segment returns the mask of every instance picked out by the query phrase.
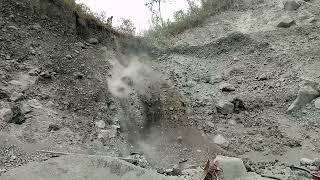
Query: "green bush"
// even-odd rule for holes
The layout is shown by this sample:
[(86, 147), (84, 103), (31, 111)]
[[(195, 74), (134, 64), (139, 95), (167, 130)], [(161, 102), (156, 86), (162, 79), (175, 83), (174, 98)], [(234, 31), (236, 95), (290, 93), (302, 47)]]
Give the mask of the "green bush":
[(163, 26), (159, 25), (156, 25), (146, 32), (145, 36), (154, 38), (160, 41), (169, 37), (183, 32), (188, 29), (196, 27), (201, 26), (205, 20), (209, 17), (217, 14), (224, 11), (239, 7), (241, 4), (242, 0), (202, 0), (201, 7), (195, 7), (186, 12), (179, 11), (175, 13), (173, 22), (166, 22)]

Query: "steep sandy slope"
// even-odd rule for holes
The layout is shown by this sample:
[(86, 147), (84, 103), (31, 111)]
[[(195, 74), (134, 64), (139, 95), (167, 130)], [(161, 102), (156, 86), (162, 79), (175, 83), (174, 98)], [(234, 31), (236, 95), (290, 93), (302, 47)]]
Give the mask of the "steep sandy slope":
[[(255, 171), (262, 173), (271, 173), (286, 178), (292, 173), (285, 165), (299, 162), (300, 158), (305, 157), (313, 159), (319, 157), (318, 137), (318, 123), (320, 112), (312, 102), (302, 109), (292, 113), (285, 112), (295, 98), (300, 87), (304, 84), (306, 79), (319, 83), (319, 77), (320, 67), (318, 62), (320, 57), (319, 44), (318, 1), (309, 1), (310, 4), (303, 4), (297, 11), (285, 11), (281, 1), (263, 2), (252, 10), (240, 12), (226, 12), (209, 19), (203, 27), (188, 30), (174, 39), (177, 43), (170, 50), (167, 56), (160, 59), (161, 69), (165, 72), (180, 90), (189, 102), (190, 118), (196, 121), (198, 128), (211, 135), (222, 135), (228, 142), (220, 145), (224, 148), (237, 154), (241, 157), (249, 159), (248, 164)], [(216, 112), (215, 108), (222, 101), (228, 101), (233, 103), (236, 109), (236, 113), (222, 113)], [(276, 27), (281, 20), (289, 17), (294, 19), (297, 25), (289, 28), (280, 28)], [(233, 87), (229, 92), (221, 91), (221, 87), (226, 83)]]

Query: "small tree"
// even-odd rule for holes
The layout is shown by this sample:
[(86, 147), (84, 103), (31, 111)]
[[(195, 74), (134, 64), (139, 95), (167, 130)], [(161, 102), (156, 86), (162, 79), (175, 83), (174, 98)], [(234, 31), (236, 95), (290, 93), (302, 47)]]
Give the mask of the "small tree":
[(121, 32), (126, 34), (135, 35), (136, 27), (135, 27), (133, 22), (129, 19), (121, 18), (121, 23), (117, 28), (117, 30)]
[(164, 22), (161, 11), (161, 6), (164, 1), (165, 3), (165, 0), (148, 0), (146, 4), (144, 4), (148, 7), (152, 14), (152, 20), (153, 24), (157, 26), (158, 25), (164, 26), (165, 23)]

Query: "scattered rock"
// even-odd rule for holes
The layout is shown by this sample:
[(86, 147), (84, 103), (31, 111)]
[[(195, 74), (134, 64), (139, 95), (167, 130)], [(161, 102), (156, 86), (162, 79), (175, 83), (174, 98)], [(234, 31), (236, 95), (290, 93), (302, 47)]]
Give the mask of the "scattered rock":
[(80, 47), (83, 49), (87, 48), (86, 47), (85, 44), (82, 43), (82, 42), (79, 42), (75, 43), (75, 46)]
[(72, 56), (68, 54), (67, 56), (66, 54), (66, 58), (70, 60), (71, 58), (72, 60)]
[(1, 109), (0, 110), (0, 120), (5, 122), (10, 123), (13, 117), (13, 113), (11, 109), (5, 108)]
[(102, 120), (95, 122), (95, 125), (99, 128), (104, 129), (106, 126), (105, 122)]
[(36, 109), (41, 109), (43, 107), (41, 103), (36, 99), (32, 99), (28, 101), (27, 104), (28, 106)]
[(89, 38), (87, 41), (88, 43), (93, 44), (98, 44), (99, 43), (98, 39), (94, 38)]
[(41, 72), (39, 68), (34, 68), (32, 69), (27, 73), (31, 76), (38, 76), (40, 72)]
[(294, 20), (290, 19), (286, 19), (282, 20), (282, 21), (278, 23), (277, 27), (282, 28), (288, 28), (296, 24), (296, 22)]
[(137, 166), (144, 168), (150, 168), (151, 166), (148, 162), (146, 158), (142, 155), (137, 153), (133, 153), (135, 154), (132, 154), (128, 156), (125, 158), (123, 159), (126, 161)]
[(84, 75), (80, 72), (77, 72), (73, 73), (73, 75), (75, 78), (76, 79), (83, 79)]
[(18, 100), (22, 99), (23, 95), (24, 94), (20, 93), (14, 91), (11, 95), (10, 98), (11, 101), (14, 102), (18, 101)]
[(208, 128), (213, 129), (215, 128), (214, 122), (213, 124), (211, 121), (206, 121), (206, 123), (205, 123)]
[(48, 130), (49, 132), (54, 131), (58, 131), (60, 128), (60, 126), (56, 124), (50, 124), (48, 128)]
[(31, 108), (29, 104), (25, 103), (26, 104), (23, 104), (21, 108), (21, 112), (22, 114), (26, 114), (31, 112)]
[(259, 81), (267, 80), (268, 78), (267, 74), (263, 73), (265, 74), (261, 74), (258, 78)]
[(11, 56), (10, 55), (6, 55), (6, 60), (11, 60)]
[(113, 129), (104, 129), (100, 130), (100, 134), (99, 132), (98, 137), (100, 139), (104, 138), (111, 139), (109, 138), (114, 138), (116, 137), (118, 132), (117, 130), (112, 128)]
[(235, 87), (232, 85), (228, 83), (222, 83), (219, 87), (220, 90), (226, 92), (235, 91)]
[(300, 161), (300, 165), (305, 166), (312, 165), (313, 164), (313, 160), (306, 158), (301, 158)]
[(182, 175), (182, 170), (179, 168), (173, 168), (171, 169), (167, 169), (165, 170), (165, 174), (169, 176), (178, 176)]
[(300, 4), (294, 0), (288, 0), (284, 2), (284, 9), (289, 11), (293, 11), (298, 9), (300, 6)]
[(314, 159), (312, 165), (319, 167), (320, 167), (320, 158), (316, 158), (318, 159)]
[(317, 98), (315, 101), (315, 107), (318, 109), (320, 109), (320, 98)]
[(217, 104), (216, 105), (218, 113), (219, 111), (220, 113), (225, 115), (230, 114), (234, 112), (234, 104), (226, 100), (219, 100)]
[(219, 83), (223, 81), (223, 77), (220, 75), (216, 75), (218, 76), (211, 76), (209, 80), (210, 85), (211, 84), (214, 84)]
[(32, 30), (33, 29), (37, 31), (39, 31), (43, 28), (42, 27), (40, 24), (36, 23), (32, 26)]
[(8, 26), (8, 29), (14, 30), (18, 30), (19, 29), (15, 26)]
[(219, 134), (220, 135), (216, 135), (213, 139), (213, 141), (216, 145), (217, 144), (223, 147), (227, 147), (229, 144), (229, 143), (223, 136)]
[(242, 160), (238, 158), (222, 156), (219, 155), (215, 158), (214, 163), (215, 161), (222, 170), (223, 170), (220, 175), (222, 178), (228, 180), (237, 179), (242, 176), (245, 176), (246, 174), (246, 169)]
[(307, 166), (308, 169), (312, 171), (318, 171), (319, 169), (319, 167), (315, 166)]
[(40, 75), (42, 78), (47, 79), (52, 79), (53, 77), (52, 73), (48, 71), (43, 71), (45, 72), (41, 72)]
[(295, 100), (290, 106), (287, 110), (287, 112), (291, 112), (295, 110), (299, 109), (303, 106), (310, 102), (314, 99), (318, 97), (320, 95), (318, 91), (313, 88), (312, 86), (306, 85), (307, 86), (303, 86), (299, 91), (298, 96)]

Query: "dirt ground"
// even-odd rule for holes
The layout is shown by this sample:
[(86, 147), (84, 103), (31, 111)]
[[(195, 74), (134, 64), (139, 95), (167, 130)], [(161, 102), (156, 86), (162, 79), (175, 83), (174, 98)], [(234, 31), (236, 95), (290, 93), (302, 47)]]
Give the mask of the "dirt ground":
[[(248, 171), (271, 175), (286, 179), (292, 178), (294, 173), (286, 166), (293, 164), (298, 164), (301, 158), (315, 159), (320, 156), (320, 146), (319, 124), (320, 110), (316, 107), (314, 100), (298, 110), (288, 113), (287, 109), (297, 96), (299, 90), (308, 79), (319, 84), (320, 73), (320, 43), (319, 2), (312, 0), (295, 11), (284, 11), (282, 1), (260, 1), (241, 11), (225, 12), (208, 19), (203, 26), (189, 30), (173, 38), (165, 49), (150, 52), (144, 49), (138, 52), (128, 44), (118, 44), (119, 35), (109, 34), (97, 44), (80, 37), (76, 21), (72, 14), (65, 9), (49, 10), (31, 0), (25, 1), (0, 1), (0, 3), (0, 171), (0, 180), (1, 174), (31, 162), (41, 162), (58, 156), (47, 151), (125, 157), (133, 153), (139, 153), (145, 156), (149, 164), (148, 168), (159, 171), (172, 167), (182, 161), (186, 161), (187, 166), (202, 166), (206, 161), (220, 154), (242, 158)], [(297, 24), (289, 28), (278, 28), (277, 24), (284, 18), (292, 18)], [(225, 112), (218, 107), (220, 102), (229, 102), (233, 107), (231, 112)], [(48, 7), (56, 7), (54, 3), (47, 1)], [(130, 38), (131, 46), (140, 47)], [(120, 50), (127, 47), (132, 54)], [(95, 31), (90, 37), (97, 37)], [(5, 114), (8, 109), (13, 113)]]

